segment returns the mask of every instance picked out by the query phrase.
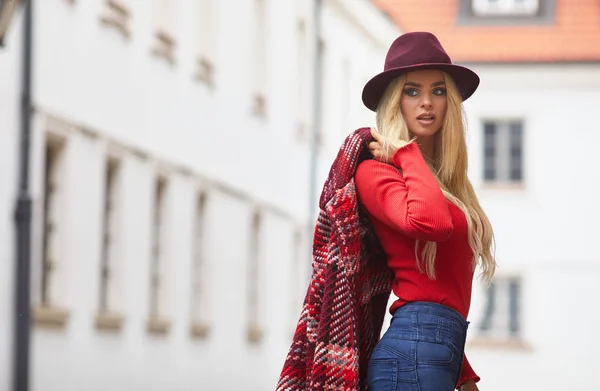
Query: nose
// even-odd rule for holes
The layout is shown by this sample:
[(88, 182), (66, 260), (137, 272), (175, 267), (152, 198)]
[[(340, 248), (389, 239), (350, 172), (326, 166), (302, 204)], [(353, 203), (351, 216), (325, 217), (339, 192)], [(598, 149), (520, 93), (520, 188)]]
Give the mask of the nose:
[(422, 96), (421, 105), (422, 108), (431, 108), (432, 104), (431, 94), (428, 94), (427, 93), (420, 95)]

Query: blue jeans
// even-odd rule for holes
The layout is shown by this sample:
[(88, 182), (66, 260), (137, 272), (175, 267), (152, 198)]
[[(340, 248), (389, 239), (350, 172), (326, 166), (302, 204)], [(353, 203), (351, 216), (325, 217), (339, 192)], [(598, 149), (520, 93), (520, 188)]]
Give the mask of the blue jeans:
[(467, 328), (469, 323), (455, 310), (439, 304), (423, 302), (413, 302), (400, 307), (394, 314), (390, 326), (374, 349), (369, 361), (367, 377), (369, 391), (451, 391), (455, 389), (462, 367)]

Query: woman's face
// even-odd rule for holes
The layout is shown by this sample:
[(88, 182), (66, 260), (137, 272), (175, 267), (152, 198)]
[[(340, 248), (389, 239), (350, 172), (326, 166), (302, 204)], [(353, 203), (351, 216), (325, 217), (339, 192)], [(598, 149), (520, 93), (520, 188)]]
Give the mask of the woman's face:
[(441, 127), (447, 109), (446, 86), (443, 72), (436, 70), (417, 70), (419, 71), (409, 72), (406, 76), (406, 82), (403, 88), (401, 100), (401, 112), (411, 134), (421, 139), (433, 136)]

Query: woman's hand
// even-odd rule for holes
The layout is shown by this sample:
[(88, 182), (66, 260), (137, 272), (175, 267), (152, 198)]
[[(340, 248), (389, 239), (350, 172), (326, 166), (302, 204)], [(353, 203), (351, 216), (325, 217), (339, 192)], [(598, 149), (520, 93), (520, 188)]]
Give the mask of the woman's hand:
[(369, 143), (368, 148), (374, 158), (382, 162), (387, 163), (393, 163), (393, 158), (398, 149), (410, 143), (402, 140), (398, 140), (390, 146), (390, 147), (387, 151), (382, 148), (383, 137), (375, 128), (371, 128), (371, 134), (375, 140), (375, 141)]
[(479, 391), (479, 390), (475, 382), (476, 381), (470, 380), (466, 382), (460, 387), (460, 391)]

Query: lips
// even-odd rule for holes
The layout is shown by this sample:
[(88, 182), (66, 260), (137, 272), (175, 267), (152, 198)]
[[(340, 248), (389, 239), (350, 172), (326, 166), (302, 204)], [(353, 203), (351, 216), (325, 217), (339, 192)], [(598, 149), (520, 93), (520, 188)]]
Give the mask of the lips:
[(430, 125), (434, 123), (436, 118), (435, 114), (431, 113), (423, 113), (417, 117), (417, 121), (423, 125)]
[(423, 119), (424, 120), (435, 120), (435, 114), (431, 113), (425, 113), (420, 115), (416, 118), (419, 120)]

